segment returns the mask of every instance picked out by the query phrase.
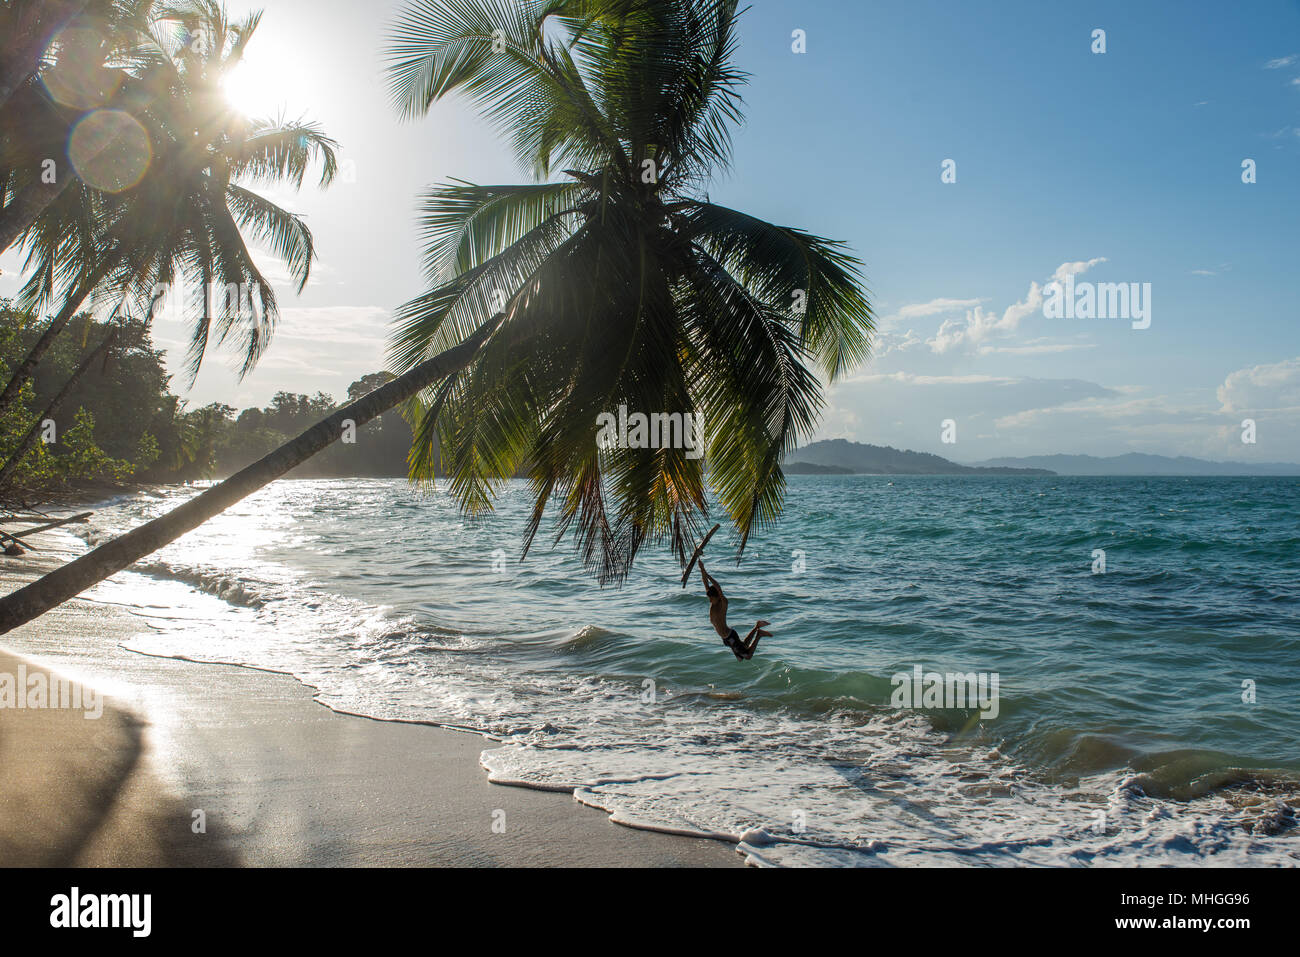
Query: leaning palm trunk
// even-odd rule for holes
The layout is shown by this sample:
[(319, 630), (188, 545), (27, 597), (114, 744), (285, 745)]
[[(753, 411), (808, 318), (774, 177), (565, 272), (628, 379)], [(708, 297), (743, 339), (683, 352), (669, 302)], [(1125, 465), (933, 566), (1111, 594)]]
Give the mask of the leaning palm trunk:
[(0, 635), (19, 627), (171, 542), (283, 475), (339, 439), (347, 420), (360, 427), (442, 379), (467, 367), (501, 320), (499, 313), (462, 343), (414, 367), (406, 373), (335, 413), (242, 471), (165, 514), (97, 548), (0, 600)]
[(116, 339), (120, 329), (114, 328), (108, 332), (103, 341), (87, 355), (63, 386), (36, 418), (17, 448), (0, 470), (0, 490), (6, 489), (12, 482), (16, 470), (35, 446), (42, 429), (42, 423), (51, 418), (55, 414), (71, 391), (81, 380), (100, 356), (108, 350)]
[(23, 384), (33, 372), (58, 335), (62, 332), (94, 288), (108, 271), (107, 266), (102, 266), (67, 296), (63, 309), (50, 321), (45, 330), (24, 359), (16, 368), (0, 396), (0, 415), (7, 411), (19, 394)]

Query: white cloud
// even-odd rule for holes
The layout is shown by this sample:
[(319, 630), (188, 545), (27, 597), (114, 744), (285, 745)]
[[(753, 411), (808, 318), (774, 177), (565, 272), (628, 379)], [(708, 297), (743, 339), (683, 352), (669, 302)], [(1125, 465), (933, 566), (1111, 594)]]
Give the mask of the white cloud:
[[(1300, 357), (1245, 368), (1227, 374), (1216, 394), (1212, 383), (1178, 392), (1157, 391), (1131, 382), (1111, 387), (1079, 379), (1037, 379), (994, 374), (900, 371), (861, 374), (836, 384), (831, 393), (830, 412), (818, 437), (838, 437), (935, 453), (966, 463), (999, 456), (1068, 453), (1111, 455), (1127, 451), (1239, 461), (1300, 461), (1300, 361)], [(939, 424), (949, 417), (959, 422), (960, 446), (941, 445)], [(1241, 421), (1245, 416), (1257, 420), (1261, 440), (1252, 446), (1241, 442)], [(1048, 343), (1030, 341), (1026, 346), (1040, 346)]]
[(1108, 261), (1106, 257), (1098, 257), (1089, 260), (1064, 263), (1053, 273), (1052, 280), (1058, 282), (1063, 282), (1071, 276), (1082, 274), (1094, 266)]
[(964, 299), (938, 298), (928, 302), (905, 305), (895, 313), (882, 319), (881, 322), (886, 324), (909, 319), (921, 318), (963, 310), (977, 306), (985, 300), (979, 299)]
[(1055, 343), (1038, 342), (1017, 346), (983, 346), (978, 350), (980, 355), (995, 354), (1029, 355), (1052, 354), (1096, 348), (1096, 343)]
[(1024, 381), (1016, 378), (992, 376), (978, 374), (956, 375), (920, 375), (901, 371), (892, 373), (863, 374), (843, 381), (847, 383), (877, 384), (887, 382), (916, 385), (991, 384), (1011, 384)]
[(1020, 428), (1043, 423), (1046, 419), (1081, 415), (1108, 420), (1125, 419), (1157, 415), (1166, 417), (1183, 415), (1188, 411), (1175, 406), (1164, 396), (1155, 396), (1114, 401), (1106, 397), (1090, 397), (1080, 401), (1051, 407), (1028, 409), (997, 419), (995, 424), (1000, 428)]
[(1300, 412), (1300, 356), (1270, 364), (1263, 364), (1230, 373), (1216, 391), (1223, 413)]
[(1264, 67), (1266, 69), (1278, 69), (1288, 67), (1297, 61), (1297, 55), (1293, 54), (1287, 56), (1281, 57), (1267, 61)]
[[(1126, 394), (1126, 398), (1092, 397), (1055, 406), (1029, 409), (1000, 417), (994, 422), (1004, 443), (1046, 450), (1105, 455), (1128, 451), (1168, 455), (1187, 455), (1215, 460), (1250, 460), (1253, 446), (1242, 446), (1237, 419), (1228, 420), (1208, 406), (1184, 405), (1167, 396), (1134, 397), (1130, 386), (1114, 390)], [(1270, 457), (1281, 460), (1295, 453), (1279, 443)]]
[(1041, 310), (1043, 301), (1042, 289), (1037, 282), (1032, 282), (1025, 298), (1009, 307), (1000, 315), (987, 311), (981, 306), (967, 311), (964, 320), (951, 319), (944, 322), (937, 333), (928, 343), (933, 353), (941, 354), (965, 348), (978, 347), (986, 340), (993, 337), (1009, 335), (1016, 331), (1022, 319)]
[(16, 250), (11, 248), (0, 255), (0, 298), (11, 298), (16, 297), (22, 284), (22, 259)]
[[(1170, 455), (1188, 455), (1218, 460), (1293, 461), (1300, 457), (1300, 445), (1294, 437), (1300, 433), (1300, 357), (1231, 372), (1217, 391), (1219, 408), (1202, 392), (1193, 391), (1184, 396), (1142, 395), (1141, 386), (1119, 386), (1107, 390), (1109, 394), (1082, 395), (1069, 401), (1050, 401), (1003, 413), (993, 421), (1003, 443), (1067, 451), (1103, 450), (1091, 454), (1114, 454), (1116, 448)], [(1269, 437), (1268, 444), (1246, 445), (1241, 442), (1241, 420), (1244, 415), (1257, 419), (1261, 433)]]
[(878, 360), (892, 353), (925, 346), (926, 339), (910, 329), (905, 334), (899, 335), (890, 333), (886, 331), (877, 331), (873, 343), (873, 357)]
[[(261, 247), (252, 247), (250, 251), (255, 263), (265, 279), (277, 288), (279, 294), (297, 295), (298, 277), (291, 273), (286, 261)], [(307, 289), (317, 285), (320, 279), (334, 274), (334, 269), (324, 262), (317, 260), (312, 263), (310, 278)]]
[[(998, 435), (993, 426), (994, 420), (1021, 412), (1100, 398), (1120, 398), (1117, 394), (1096, 383), (1073, 379), (1041, 379), (977, 373), (927, 373), (901, 371), (863, 374), (836, 384), (829, 394), (828, 410), (817, 437), (840, 438), (931, 452), (963, 462), (1026, 450), (1026, 443), (1033, 444), (1029, 452), (1062, 450), (1058, 438), (1012, 431)], [(941, 423), (951, 417), (959, 422), (960, 448), (941, 443)]]
[[(389, 311), (377, 306), (356, 306), (304, 307), (282, 307), (271, 346), (253, 372), (240, 383), (235, 375), (229, 352), (218, 347), (211, 349), (195, 387), (183, 396), (194, 406), (213, 401), (261, 405), (272, 393), (282, 390), (307, 394), (324, 391), (341, 398), (350, 383), (369, 373), (385, 369), (389, 326)], [(183, 323), (158, 318), (153, 336), (158, 346), (167, 350), (167, 364), (173, 373), (180, 372), (188, 339), (188, 327)], [(185, 390), (187, 381), (180, 375), (172, 382), (175, 389)]]
[[(953, 319), (946, 320), (935, 335), (927, 343), (934, 354), (941, 354), (960, 351), (973, 351), (982, 355), (995, 350), (985, 344), (988, 340), (1010, 336), (1017, 331), (1022, 320), (1043, 308), (1043, 288), (1035, 280), (1030, 286), (1025, 298), (1011, 305), (999, 315), (978, 306), (967, 311), (963, 320)], [(1052, 274), (1051, 280), (1060, 282), (1071, 276), (1081, 274), (1097, 264), (1108, 261), (1104, 256), (1089, 260), (1063, 263)]]

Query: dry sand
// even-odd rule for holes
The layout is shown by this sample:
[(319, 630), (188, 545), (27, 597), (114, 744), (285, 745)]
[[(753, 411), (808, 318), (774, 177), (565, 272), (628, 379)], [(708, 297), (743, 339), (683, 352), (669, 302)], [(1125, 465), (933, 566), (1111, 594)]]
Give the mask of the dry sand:
[[(477, 758), (492, 743), (479, 736), (430, 726), (379, 721), (337, 714), (314, 702), (311, 690), (291, 677), (244, 668), (194, 663), (133, 654), (118, 644), (149, 626), (124, 608), (78, 599), (3, 637), (0, 673), (16, 674), (19, 663), (48, 668), (113, 696), (99, 719), (86, 720), (82, 711), (0, 709), (0, 866), (42, 865), (463, 866), (744, 866), (732, 844), (629, 829), (561, 794), (490, 785)], [(19, 558), (0, 558), (0, 593), (7, 593), (65, 558), (54, 535), (35, 538), (42, 551)]]

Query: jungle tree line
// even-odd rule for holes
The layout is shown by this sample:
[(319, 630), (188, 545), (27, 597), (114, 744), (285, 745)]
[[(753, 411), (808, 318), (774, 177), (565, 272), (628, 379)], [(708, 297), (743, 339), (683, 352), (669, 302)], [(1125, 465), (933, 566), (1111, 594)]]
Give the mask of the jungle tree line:
[[(162, 351), (153, 348), (147, 330), (137, 327), (117, 337), (106, 351), (98, 347), (118, 326), (82, 315), (73, 319), (69, 333), (57, 338), (0, 421), (0, 462), (8, 463), (34, 425), (39, 437), (0, 489), (33, 501), (50, 488), (83, 484), (164, 483), (224, 477), (248, 465), (337, 408), (335, 397), (322, 393), (311, 396), (279, 391), (265, 407), (240, 410), (219, 402), (191, 409), (172, 390)], [(339, 443), (292, 474), (296, 477), (406, 476), (412, 432), (399, 413), (393, 412), (358, 430), (355, 443)], [(0, 299), (0, 379), (28, 352), (41, 331), (37, 324), (22, 325), (23, 312)], [(390, 374), (377, 371), (350, 384), (347, 399), (354, 400), (390, 380)], [(65, 395), (57, 411), (46, 417), (45, 410), (87, 358), (94, 360)]]

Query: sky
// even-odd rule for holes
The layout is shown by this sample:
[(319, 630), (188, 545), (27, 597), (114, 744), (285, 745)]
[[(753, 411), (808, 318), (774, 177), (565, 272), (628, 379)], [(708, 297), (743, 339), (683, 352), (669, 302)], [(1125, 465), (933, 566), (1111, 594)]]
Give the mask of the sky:
[[(1259, 0), (1238, 6), (1188, 0), (1099, 3), (757, 0), (742, 20), (738, 65), (751, 74), (733, 167), (708, 188), (712, 201), (847, 243), (860, 259), (879, 325), (873, 359), (832, 386), (817, 435), (931, 452), (959, 461), (1062, 452), (1107, 455), (1133, 451), (1239, 461), (1300, 462), (1300, 268), (1300, 0)], [(400, 3), (387, 0), (230, 0), (231, 12), (266, 11), (232, 98), (250, 111), (309, 115), (343, 145), (344, 179), (329, 189), (267, 194), (308, 220), (320, 252), (311, 284), (298, 296), (276, 263), (282, 314), (276, 338), (255, 372), (239, 381), (237, 355), (212, 353), (192, 389), (181, 371), (186, 331), (162, 320), (154, 334), (176, 376), (172, 387), (190, 404), (264, 405), (276, 390), (345, 396), (349, 383), (383, 367), (393, 309), (425, 290), (415, 218), (420, 193), (451, 176), (482, 183), (526, 181), (491, 129), (464, 103), (444, 102), (419, 121), (402, 122), (388, 103), (381, 50)], [(1077, 292), (1089, 284), (1137, 283), (1148, 318), (1064, 318), (1051, 313), (1049, 284), (1069, 277)], [(0, 259), (0, 296), (13, 294), (20, 265), (11, 253)], [(1254, 420), (1254, 443), (1242, 442), (1244, 419)]]

